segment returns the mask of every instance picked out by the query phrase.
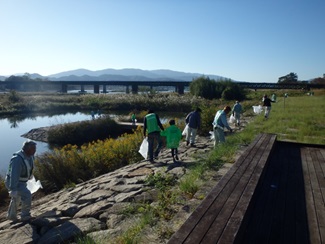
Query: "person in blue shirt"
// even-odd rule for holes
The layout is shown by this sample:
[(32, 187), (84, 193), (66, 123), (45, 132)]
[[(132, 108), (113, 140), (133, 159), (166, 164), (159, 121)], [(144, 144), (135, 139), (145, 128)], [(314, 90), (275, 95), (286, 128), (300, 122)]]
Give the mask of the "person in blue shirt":
[(232, 130), (227, 121), (227, 115), (231, 110), (232, 109), (228, 106), (225, 106), (223, 110), (219, 110), (216, 114), (214, 120), (212, 124), (213, 125), (214, 137), (215, 140), (214, 145), (215, 146), (219, 143), (224, 143), (225, 141), (224, 128), (227, 128), (231, 133), (232, 131)]
[(21, 221), (28, 221), (31, 217), (30, 213), (32, 196), (31, 198), (31, 193), (27, 187), (27, 182), (32, 176), (34, 165), (34, 155), (36, 151), (36, 142), (28, 140), (23, 143), (23, 146), (21, 150), (13, 154), (9, 166), (5, 179), (5, 185), (9, 192), (11, 199), (7, 216), (8, 220), (16, 221), (18, 220), (17, 215), (18, 206), (19, 206), (21, 202)]

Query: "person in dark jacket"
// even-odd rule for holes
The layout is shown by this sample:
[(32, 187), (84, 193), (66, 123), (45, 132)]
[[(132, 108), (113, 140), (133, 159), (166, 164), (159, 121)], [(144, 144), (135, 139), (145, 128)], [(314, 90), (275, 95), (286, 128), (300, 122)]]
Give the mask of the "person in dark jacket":
[(267, 95), (264, 95), (262, 102), (263, 100), (263, 107), (265, 107), (265, 114), (264, 116), (266, 120), (269, 116), (271, 109), (271, 102), (275, 102), (273, 101), (269, 98), (268, 97)]
[(201, 110), (202, 109), (198, 108), (191, 112), (187, 115), (185, 120), (187, 125), (186, 138), (186, 145), (196, 146), (195, 145), (195, 140), (197, 132), (201, 125), (201, 115), (200, 117)]
[[(154, 157), (157, 158), (162, 147), (163, 143), (160, 134), (160, 130), (164, 131), (164, 128), (161, 123), (159, 117), (153, 110), (149, 110), (147, 115), (145, 116), (144, 121), (144, 127), (143, 134), (144, 132), (144, 138), (148, 132), (148, 151), (149, 161), (154, 164)], [(155, 141), (157, 142), (157, 146), (154, 153), (154, 145)]]

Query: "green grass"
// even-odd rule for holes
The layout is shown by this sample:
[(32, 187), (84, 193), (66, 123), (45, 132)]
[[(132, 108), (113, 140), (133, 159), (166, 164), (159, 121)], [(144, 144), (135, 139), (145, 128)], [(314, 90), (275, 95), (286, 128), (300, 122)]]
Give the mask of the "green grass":
[(249, 124), (243, 133), (252, 133), (256, 134), (261, 133), (272, 133), (277, 135), (277, 139), (283, 141), (292, 141), (301, 143), (316, 144), (325, 144), (325, 106), (324, 108), (325, 100), (325, 96), (304, 96), (302, 97), (289, 97), (285, 99), (283, 98), (279, 99), (277, 103), (273, 103), (269, 118), (266, 120), (263, 113), (256, 116), (254, 123)]

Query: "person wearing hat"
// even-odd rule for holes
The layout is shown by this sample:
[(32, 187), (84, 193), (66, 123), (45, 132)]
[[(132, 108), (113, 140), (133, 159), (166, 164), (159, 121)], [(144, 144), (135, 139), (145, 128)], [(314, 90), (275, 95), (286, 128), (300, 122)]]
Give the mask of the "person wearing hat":
[(200, 108), (196, 108), (195, 111), (190, 112), (187, 116), (186, 115), (185, 121), (187, 125), (186, 138), (186, 145), (190, 145), (189, 144), (193, 147), (195, 147), (195, 140), (197, 132), (197, 131), (200, 127), (201, 123), (201, 115), (200, 117), (201, 110)]
[(31, 217), (30, 213), (32, 196), (30, 192), (27, 187), (27, 182), (32, 176), (34, 165), (34, 155), (36, 151), (36, 142), (29, 140), (24, 142), (21, 150), (13, 154), (9, 166), (5, 179), (5, 185), (8, 190), (11, 199), (7, 216), (8, 219), (14, 221), (18, 221), (17, 214), (17, 210), (20, 203), (21, 203), (21, 221), (28, 221)]
[(219, 143), (224, 143), (225, 141), (224, 128), (226, 127), (231, 133), (232, 131), (232, 130), (227, 121), (227, 115), (231, 110), (232, 109), (228, 106), (225, 106), (223, 110), (219, 110), (216, 114), (214, 120), (212, 124), (213, 125), (214, 137), (215, 140), (214, 145), (215, 146)]

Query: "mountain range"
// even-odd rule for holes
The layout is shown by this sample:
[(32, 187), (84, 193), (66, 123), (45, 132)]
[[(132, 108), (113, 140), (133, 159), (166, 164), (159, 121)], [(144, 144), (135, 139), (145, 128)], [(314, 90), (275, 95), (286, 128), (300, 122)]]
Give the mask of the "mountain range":
[[(56, 81), (94, 81), (155, 81), (190, 81), (201, 76), (210, 77), (208, 78), (216, 80), (220, 79), (224, 79), (226, 78), (221, 76), (215, 75), (209, 75), (197, 73), (190, 73), (170, 70), (164, 69), (155, 70), (127, 69), (112, 69), (108, 69), (93, 71), (85, 69), (79, 69), (61, 72), (47, 76), (43, 76), (36, 73), (29, 75), (31, 79), (37, 79), (35, 78), (46, 79)], [(9, 77), (4, 76), (0, 76), (0, 80), (4, 80)], [(21, 76), (25, 74), (16, 74), (16, 76)]]

